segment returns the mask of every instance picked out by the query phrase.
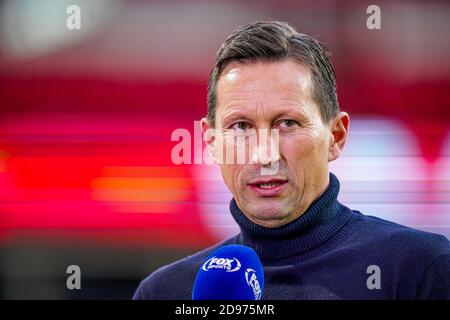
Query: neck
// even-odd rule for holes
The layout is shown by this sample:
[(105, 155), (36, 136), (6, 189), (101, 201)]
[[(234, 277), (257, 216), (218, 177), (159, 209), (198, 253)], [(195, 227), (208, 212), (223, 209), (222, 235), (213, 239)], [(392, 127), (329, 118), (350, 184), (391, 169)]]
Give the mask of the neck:
[(287, 224), (277, 228), (269, 228), (256, 224), (248, 219), (238, 206), (233, 198), (230, 204), (230, 210), (233, 217), (238, 224), (241, 230), (241, 236), (243, 244), (254, 248), (262, 260), (267, 260), (285, 258), (301, 254), (319, 246), (324, 243), (340, 230), (350, 217), (351, 212), (347, 210), (343, 210), (344, 207), (337, 201), (340, 185), (338, 180), (334, 175), (330, 173), (329, 185), (319, 197), (315, 199), (302, 215), (295, 220)]

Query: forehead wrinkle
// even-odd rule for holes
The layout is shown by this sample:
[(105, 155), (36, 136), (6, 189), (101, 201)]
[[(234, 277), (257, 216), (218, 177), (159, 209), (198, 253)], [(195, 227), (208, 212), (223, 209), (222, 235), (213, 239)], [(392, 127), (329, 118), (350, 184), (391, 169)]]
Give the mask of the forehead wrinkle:
[(243, 105), (238, 105), (232, 106), (223, 112), (222, 119), (230, 117), (241, 117), (250, 120), (263, 121), (267, 121), (271, 122), (276, 119), (283, 115), (292, 116), (296, 113), (303, 118), (309, 119), (307, 111), (299, 105), (280, 106), (274, 107), (268, 102), (261, 101), (254, 104), (250, 107)]
[[(242, 115), (252, 119), (254, 115), (262, 114), (266, 118), (277, 117), (284, 114), (291, 114), (297, 112), (303, 117), (310, 118), (308, 114), (308, 107), (306, 102), (298, 99), (287, 99), (289, 98), (277, 99), (274, 101), (267, 101), (264, 99), (260, 99), (252, 101), (248, 99), (236, 99), (227, 100), (223, 107), (224, 107), (223, 117), (228, 116), (233, 113), (242, 112)], [(248, 117), (248, 113), (253, 116)], [(295, 106), (295, 110), (291, 109)]]
[(225, 105), (231, 102), (238, 101), (246, 101), (251, 102), (253, 101), (257, 102), (261, 100), (271, 100), (274, 102), (283, 102), (288, 101), (300, 104), (304, 104), (303, 97), (299, 93), (295, 93), (290, 97), (286, 97), (286, 94), (281, 92), (274, 92), (271, 90), (254, 90), (250, 92), (246, 91), (232, 92), (225, 93), (224, 97), (223, 97), (222, 101)]
[(257, 119), (259, 114), (260, 114), (264, 120), (268, 120), (272, 121), (283, 115), (291, 115), (296, 113), (300, 116), (308, 118), (310, 117), (307, 112), (305, 105), (296, 101), (295, 106), (294, 104), (284, 105), (277, 105), (274, 107), (267, 102), (261, 102), (255, 105), (256, 109), (255, 112)]
[[(223, 74), (219, 79), (217, 94), (217, 104), (221, 106), (224, 115), (230, 112), (226, 110), (230, 107), (236, 110), (234, 106), (239, 106), (240, 111), (245, 112), (270, 112), (274, 112), (281, 113), (278, 107), (287, 104), (299, 106), (297, 110), (302, 114), (308, 115), (314, 101), (311, 88), (312, 86), (311, 75), (308, 69), (305, 73), (300, 73), (294, 78), (285, 78), (283, 74), (276, 71), (272, 77), (270, 69), (268, 74), (262, 69), (260, 64), (249, 66), (239, 66), (239, 68), (232, 68)], [(270, 108), (264, 107), (267, 103), (278, 108)], [(252, 67), (252, 72), (256, 69), (256, 73), (249, 74), (249, 67)], [(228, 72), (233, 73), (233, 77), (226, 77)]]
[[(312, 88), (312, 75), (310, 70), (302, 64), (291, 60), (285, 60), (287, 61), (269, 62), (258, 61), (249, 64), (237, 62), (235, 61), (226, 66), (218, 80), (218, 82), (226, 82), (228, 86), (241, 86), (245, 83), (249, 86), (255, 85), (262, 81), (263, 83), (274, 82), (281, 87), (289, 87), (300, 88), (305, 91), (310, 92)], [(293, 68), (299, 71), (294, 79), (291, 75), (285, 76), (285, 72), (292, 70)], [(266, 78), (262, 80), (255, 73), (263, 74)], [(250, 69), (253, 73), (248, 73)]]
[[(309, 90), (306, 95), (301, 93), (302, 91), (299, 85), (292, 85), (291, 81), (291, 85), (285, 86), (276, 85), (269, 88), (254, 88), (242, 89), (242, 85), (234, 85), (227, 88), (224, 88), (223, 93), (224, 93), (223, 98), (226, 99), (231, 96), (231, 99), (236, 100), (246, 100), (254, 98), (254, 95), (257, 95), (260, 99), (262, 95), (264, 97), (272, 96), (278, 100), (285, 100), (300, 101), (304, 99), (309, 99), (310, 94)], [(286, 99), (285, 96), (289, 96)], [(234, 96), (238, 96), (237, 98)]]
[[(233, 81), (238, 83), (230, 84), (224, 91), (228, 92), (230, 91), (240, 93), (257, 91), (256, 92), (264, 91), (273, 92), (279, 92), (288, 91), (299, 94), (301, 90), (306, 88), (304, 87), (309, 85), (309, 81), (294, 81), (291, 80), (280, 83), (274, 80), (261, 80), (256, 80), (246, 81), (242, 80), (243, 83), (239, 83), (240, 81)], [(270, 87), (270, 89), (266, 88), (258, 88), (267, 86), (267, 82), (274, 83)], [(238, 88), (238, 91), (233, 89)], [(303, 82), (308, 82), (304, 84)]]
[[(232, 97), (229, 99), (225, 99), (224, 104), (225, 109), (229, 105), (234, 103), (247, 105), (252, 104), (260, 105), (264, 103), (269, 103), (266, 98), (268, 94), (258, 95), (257, 99), (246, 97), (237, 93), (229, 94), (228, 93), (228, 97)], [(301, 107), (301, 109), (306, 108), (308, 100), (304, 101), (298, 95), (297, 97), (287, 98), (276, 97), (269, 102), (273, 105), (276, 105), (277, 107), (286, 106), (286, 104), (293, 105), (297, 105)], [(233, 96), (237, 95), (237, 97)]]

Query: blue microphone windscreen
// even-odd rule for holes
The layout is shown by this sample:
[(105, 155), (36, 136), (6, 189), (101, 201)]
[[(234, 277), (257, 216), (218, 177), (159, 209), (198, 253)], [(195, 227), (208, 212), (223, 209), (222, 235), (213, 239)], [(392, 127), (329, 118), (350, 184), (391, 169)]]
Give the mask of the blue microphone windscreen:
[(241, 245), (228, 245), (219, 248), (212, 253), (203, 264), (199, 270), (194, 285), (192, 295), (193, 300), (260, 300), (262, 296), (264, 288), (264, 276), (262, 264), (256, 253), (252, 248)]

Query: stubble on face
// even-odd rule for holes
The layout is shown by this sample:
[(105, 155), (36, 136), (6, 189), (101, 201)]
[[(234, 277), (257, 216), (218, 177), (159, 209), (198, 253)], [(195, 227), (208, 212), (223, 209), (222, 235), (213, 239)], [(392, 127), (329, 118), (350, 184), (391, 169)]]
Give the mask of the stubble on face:
[[(277, 129), (279, 133), (279, 148), (278, 171), (274, 176), (260, 176), (262, 163), (250, 164), (221, 164), (222, 175), (238, 206), (251, 221), (265, 227), (274, 228), (290, 223), (304, 213), (309, 206), (328, 187), (328, 165), (327, 156), (330, 131), (328, 126), (323, 123), (318, 106), (311, 97), (312, 82), (310, 74), (307, 68), (293, 61), (272, 62), (232, 63), (223, 70), (217, 86), (216, 126), (222, 133), (237, 126), (252, 128), (258, 131), (262, 129), (268, 130)], [(273, 181), (283, 184), (272, 192), (266, 191), (261, 183)], [(255, 150), (248, 150), (249, 154), (248, 159)]]

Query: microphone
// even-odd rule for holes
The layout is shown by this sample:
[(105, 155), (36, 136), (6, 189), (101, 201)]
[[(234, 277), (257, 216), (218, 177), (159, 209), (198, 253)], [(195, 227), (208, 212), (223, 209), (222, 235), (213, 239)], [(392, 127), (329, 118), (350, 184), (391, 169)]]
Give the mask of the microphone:
[(196, 277), (193, 288), (192, 295), (192, 300), (261, 300), (264, 288), (264, 276), (262, 264), (256, 253), (252, 248), (241, 245), (227, 245), (217, 249), (208, 257), (199, 270)]

